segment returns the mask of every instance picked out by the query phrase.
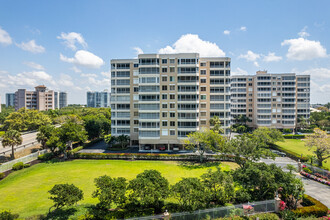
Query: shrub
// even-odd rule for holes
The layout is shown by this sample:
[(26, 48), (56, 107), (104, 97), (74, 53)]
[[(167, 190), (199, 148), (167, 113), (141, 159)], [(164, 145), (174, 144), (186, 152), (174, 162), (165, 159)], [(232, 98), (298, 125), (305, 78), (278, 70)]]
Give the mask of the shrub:
[(2, 179), (6, 176), (5, 175), (4, 173), (0, 173), (0, 179)]
[(24, 164), (24, 168), (27, 168), (31, 166), (30, 164)]
[(45, 161), (51, 160), (54, 156), (54, 154), (52, 153), (46, 153), (38, 156), (38, 160)]
[(304, 166), (303, 171), (307, 173), (312, 174), (312, 172), (308, 167), (305, 167)]
[(286, 139), (304, 139), (305, 137), (305, 135), (300, 135), (294, 134), (296, 135), (289, 134), (291, 135), (284, 135), (282, 136)]
[(11, 211), (5, 210), (3, 211), (1, 211), (0, 214), (0, 220), (13, 220), (17, 219), (19, 215), (17, 214), (12, 214)]
[(317, 217), (327, 216), (328, 208), (324, 204), (313, 198), (307, 195), (306, 194), (304, 199), (308, 200), (315, 205), (304, 207), (300, 207), (292, 211), (299, 217), (307, 217), (313, 215)]
[(256, 220), (258, 218), (260, 220), (278, 220), (280, 219), (279, 216), (274, 213), (259, 213), (261, 214), (256, 214), (249, 217), (249, 220)]
[(12, 170), (20, 170), (24, 168), (24, 163), (23, 162), (20, 162), (16, 163), (13, 165)]

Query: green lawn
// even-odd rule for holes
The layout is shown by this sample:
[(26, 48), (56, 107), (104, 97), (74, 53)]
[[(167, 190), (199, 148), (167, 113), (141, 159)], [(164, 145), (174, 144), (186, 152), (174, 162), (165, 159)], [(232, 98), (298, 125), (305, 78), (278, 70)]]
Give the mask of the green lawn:
[[(283, 142), (277, 142), (276, 144), (281, 148), (295, 152), (299, 155), (307, 156), (308, 155), (313, 155), (313, 149), (309, 150), (309, 148), (305, 146), (305, 143), (303, 139), (302, 140), (298, 139), (285, 139), (285, 141)], [(330, 169), (330, 158), (323, 163), (323, 166), (329, 169)]]
[[(176, 162), (158, 161), (132, 161), (110, 160), (75, 160), (71, 161), (58, 163), (44, 163), (38, 164), (26, 169), (14, 172), (0, 182), (0, 209), (10, 209), (15, 213), (19, 213), (21, 217), (25, 217), (38, 214), (45, 214), (50, 206), (52, 205), (48, 192), (55, 184), (62, 183), (73, 183), (84, 191), (84, 200), (79, 204), (94, 204), (98, 201), (90, 196), (95, 189), (94, 182), (94, 178), (104, 175), (109, 175), (113, 177), (124, 177), (130, 180), (140, 173), (147, 169), (155, 169), (161, 172), (169, 181), (172, 184), (178, 181), (183, 177), (200, 177), (209, 167), (183, 166)], [(221, 169), (227, 170), (238, 167), (236, 164), (229, 162), (221, 162)], [(215, 165), (210, 167), (215, 170)]]

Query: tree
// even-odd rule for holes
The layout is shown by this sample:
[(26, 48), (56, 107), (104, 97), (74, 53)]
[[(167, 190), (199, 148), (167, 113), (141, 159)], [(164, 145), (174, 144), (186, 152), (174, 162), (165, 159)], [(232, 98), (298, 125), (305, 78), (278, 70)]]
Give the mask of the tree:
[(127, 135), (122, 134), (122, 135), (116, 137), (115, 140), (115, 141), (119, 142), (122, 148), (123, 148), (129, 144), (130, 139), (131, 138)]
[(205, 204), (206, 193), (205, 192), (205, 188), (202, 183), (200, 179), (196, 178), (184, 178), (178, 182), (171, 187), (171, 192), (174, 198), (176, 198), (179, 202), (183, 210), (195, 210), (204, 206)]
[(199, 153), (200, 157), (200, 162), (203, 162), (203, 156), (206, 151), (223, 152), (226, 144), (226, 139), (220, 134), (216, 131), (204, 129), (203, 130), (191, 133), (187, 135), (187, 139), (183, 139), (183, 143), (186, 149), (191, 150), (192, 150)]
[(99, 202), (98, 206), (103, 209), (109, 209), (113, 204), (120, 205), (124, 203), (126, 199), (125, 192), (126, 194), (127, 183), (125, 178), (121, 177), (116, 178), (112, 178), (109, 176), (105, 175), (94, 179), (95, 184), (97, 189), (94, 191), (93, 196), (94, 198), (98, 198)]
[(46, 146), (46, 144), (48, 140), (49, 140), (53, 133), (55, 128), (53, 125), (48, 124), (40, 127), (39, 127), (36, 139), (37, 139), (38, 142), (42, 144), (42, 146), (45, 150)]
[(109, 146), (111, 144), (115, 141), (115, 137), (114, 137), (110, 134), (106, 135), (104, 137), (105, 144), (106, 142)]
[(15, 152), (15, 146), (20, 145), (21, 145), (23, 140), (19, 131), (15, 130), (9, 130), (3, 135), (2, 146), (5, 147), (10, 146), (12, 149), (11, 159), (15, 159), (14, 150)]
[(169, 195), (169, 183), (167, 179), (163, 177), (159, 171), (155, 170), (145, 170), (144, 172), (137, 175), (135, 179), (134, 179), (129, 182), (128, 189), (132, 191), (129, 197), (131, 201), (136, 202), (145, 207), (154, 207), (159, 209), (164, 201)]
[(66, 148), (66, 143), (63, 143), (63, 142), (58, 135), (58, 134), (57, 130), (54, 130), (51, 137), (50, 137), (46, 143), (47, 147), (51, 150), (52, 153), (56, 153), (55, 152), (57, 148), (60, 152), (63, 152)]
[(233, 182), (232, 176), (227, 173), (223, 172), (218, 166), (217, 170), (213, 172), (210, 168), (207, 173), (206, 173), (201, 176), (203, 185), (205, 186), (206, 192), (207, 197), (209, 202), (213, 202), (216, 204), (223, 205), (231, 201), (235, 194), (235, 188)]
[(297, 127), (303, 130), (305, 130), (308, 126), (309, 125), (307, 119), (303, 117), (299, 117), (298, 120), (297, 126), (298, 125)]
[(100, 114), (96, 115), (88, 115), (83, 118), (84, 122), (84, 125), (85, 129), (87, 132), (89, 139), (93, 139), (101, 137), (101, 136), (109, 134), (111, 129), (111, 120), (106, 118), (104, 115)]
[(297, 170), (295, 166), (291, 164), (287, 164), (286, 169), (290, 171), (289, 172), (291, 175), (293, 171), (297, 171)]
[(72, 149), (72, 143), (75, 142), (79, 142), (77, 141), (83, 142), (87, 140), (87, 133), (82, 125), (71, 121), (69, 121), (65, 123), (58, 128), (58, 132), (59, 140), (64, 143), (66, 144), (64, 150), (63, 148), (64, 156), (65, 160), (66, 158), (66, 151), (68, 147), (71, 149)]
[(53, 200), (54, 204), (51, 208), (50, 206), (49, 213), (51, 209), (54, 206), (56, 210), (65, 206), (71, 206), (83, 199), (83, 191), (79, 189), (79, 188), (72, 184), (57, 184), (53, 186), (53, 188), (48, 192), (52, 195), (48, 198), (52, 200)]
[(213, 126), (212, 130), (218, 133), (224, 133), (224, 131), (221, 127), (221, 121), (219, 117), (218, 116), (214, 116), (209, 120), (210, 124), (211, 125)]
[(11, 211), (7, 210), (4, 210), (0, 211), (0, 220), (13, 220), (18, 219), (19, 215), (20, 214), (12, 214)]
[(305, 145), (310, 149), (315, 148), (315, 150), (314, 152), (318, 160), (318, 164), (321, 168), (323, 164), (323, 161), (330, 157), (330, 138), (325, 131), (320, 130), (319, 128), (315, 128), (314, 131), (314, 133), (310, 135), (308, 135), (305, 141)]
[(258, 141), (259, 144), (265, 147), (267, 147), (271, 144), (273, 144), (278, 141), (283, 141), (284, 139), (281, 132), (279, 130), (275, 129), (268, 128), (264, 127), (260, 127), (260, 128), (255, 129), (252, 134), (254, 138)]
[(227, 153), (231, 154), (235, 156), (234, 159), (237, 164), (242, 168), (244, 168), (247, 163), (253, 161), (257, 161), (261, 159), (259, 158), (265, 158), (271, 156), (272, 156), (272, 154), (269, 150), (265, 148), (266, 146), (262, 143), (261, 143), (259, 139), (250, 134), (244, 134), (242, 135), (236, 136), (236, 138), (230, 140), (229, 145), (228, 143)]

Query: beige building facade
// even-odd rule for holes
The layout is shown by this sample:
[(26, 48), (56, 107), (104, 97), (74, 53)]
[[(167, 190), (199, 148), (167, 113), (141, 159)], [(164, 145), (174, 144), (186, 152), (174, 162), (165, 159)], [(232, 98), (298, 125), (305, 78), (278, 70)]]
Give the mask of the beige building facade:
[(231, 83), (231, 110), (232, 124), (237, 122), (236, 118), (240, 115), (244, 115), (251, 120), (247, 124), (249, 127), (256, 128), (261, 126), (266, 127), (282, 129), (288, 128), (293, 129), (295, 128), (300, 117), (309, 118), (310, 114), (309, 105), (310, 107), (310, 75), (298, 75), (294, 73), (285, 73), (277, 74), (269, 73), (266, 71), (259, 71), (254, 75), (246, 75), (232, 76)]
[(200, 130), (202, 127), (210, 128), (209, 119), (215, 116), (219, 116), (226, 133), (229, 133), (230, 120), (230, 58), (223, 57), (208, 58), (200, 57), (198, 53), (183, 53), (181, 54), (140, 54), (137, 59), (120, 59), (111, 60), (111, 100), (112, 122), (112, 135), (117, 136), (123, 134), (130, 135), (131, 144), (140, 146), (140, 150), (149, 149), (175, 150), (182, 149), (182, 141), (189, 133)]
[(35, 91), (28, 91), (25, 89), (17, 89), (19, 90), (15, 92), (15, 110), (17, 110), (24, 107), (28, 109), (34, 109), (42, 111), (50, 110), (51, 109), (55, 109), (54, 95), (54, 91), (50, 90), (48, 90), (46, 86), (42, 85), (38, 85), (40, 86), (35, 87)]

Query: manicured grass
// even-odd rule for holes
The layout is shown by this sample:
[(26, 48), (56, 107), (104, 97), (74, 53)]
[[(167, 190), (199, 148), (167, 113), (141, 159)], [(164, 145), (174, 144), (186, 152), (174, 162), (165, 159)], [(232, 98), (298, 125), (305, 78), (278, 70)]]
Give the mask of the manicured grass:
[[(134, 178), (138, 174), (148, 169), (155, 169), (161, 172), (169, 181), (172, 184), (178, 181), (183, 177), (199, 177), (210, 168), (214, 170), (216, 166), (190, 166), (182, 165), (178, 162), (162, 161), (132, 161), (110, 160), (76, 160), (72, 161), (55, 163), (43, 163), (35, 165), (29, 168), (14, 172), (0, 182), (0, 209), (10, 209), (15, 213), (19, 213), (21, 217), (25, 217), (38, 214), (45, 214), (52, 205), (48, 192), (55, 184), (64, 183), (74, 184), (84, 191), (84, 200), (78, 204), (94, 204), (98, 201), (91, 197), (92, 193), (95, 189), (94, 182), (94, 178), (104, 175), (109, 175), (113, 177), (124, 177), (130, 180)], [(220, 166), (224, 170), (232, 169), (237, 167), (236, 163), (226, 162), (222, 162)]]
[[(314, 149), (309, 150), (309, 148), (305, 146), (305, 142), (304, 139), (285, 139), (285, 141), (283, 142), (278, 142), (276, 143), (280, 148), (288, 150), (295, 152), (300, 156), (302, 154), (303, 156), (314, 155), (313, 150)], [(330, 158), (323, 163), (323, 166), (329, 169), (330, 169)]]

